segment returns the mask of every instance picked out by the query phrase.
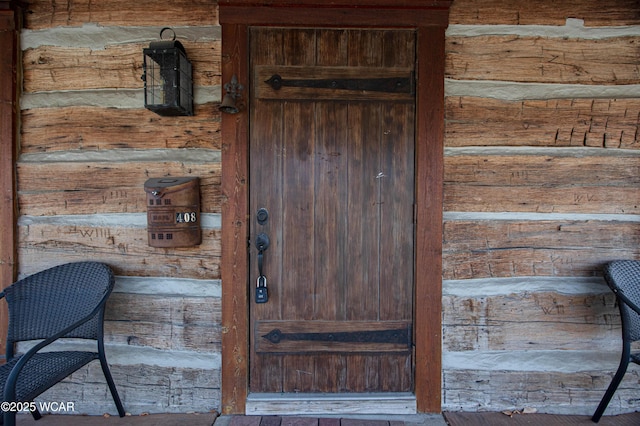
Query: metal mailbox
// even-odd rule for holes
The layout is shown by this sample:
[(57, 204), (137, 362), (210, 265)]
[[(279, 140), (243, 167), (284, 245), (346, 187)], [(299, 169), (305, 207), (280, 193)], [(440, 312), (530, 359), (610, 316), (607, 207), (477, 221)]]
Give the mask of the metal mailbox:
[(199, 177), (167, 177), (149, 179), (144, 183), (144, 188), (147, 195), (147, 215), (148, 245), (154, 247), (189, 247), (201, 244), (202, 236), (200, 222), (200, 196)]

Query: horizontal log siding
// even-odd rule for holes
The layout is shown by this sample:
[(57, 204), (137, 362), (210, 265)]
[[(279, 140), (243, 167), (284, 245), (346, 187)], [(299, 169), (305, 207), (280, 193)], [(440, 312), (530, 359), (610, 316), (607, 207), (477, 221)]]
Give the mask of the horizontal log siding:
[[(469, 369), (461, 370), (451, 369), (443, 372), (444, 394), (448, 408), (460, 410), (484, 410), (501, 407), (516, 407), (522, 408), (551, 407), (546, 409), (558, 414), (578, 414), (586, 416), (592, 415), (611, 379), (611, 375), (603, 371), (604, 368), (615, 369), (619, 360), (600, 358), (600, 365), (590, 370), (566, 373), (551, 370), (543, 371), (515, 371), (477, 370)], [(623, 412), (634, 412), (637, 408), (637, 384), (640, 379), (637, 369), (630, 369), (617, 391), (607, 410), (607, 415)], [(564, 362), (580, 364), (581, 358), (575, 357)], [(563, 358), (559, 355), (556, 362), (562, 362)]]
[(640, 99), (614, 99), (582, 98), (511, 101), (483, 98), (452, 96), (446, 98), (446, 142), (448, 147), (479, 146), (524, 146), (547, 147), (588, 147), (634, 149), (639, 149)]
[(640, 182), (640, 152), (622, 152), (618, 155), (609, 155), (601, 150), (555, 150), (512, 151), (508, 156), (496, 149), (471, 151), (449, 150), (445, 162), (445, 209), (451, 211), (498, 211), (552, 213), (587, 213), (640, 214), (640, 202), (638, 189)]
[(640, 222), (583, 221), (551, 220), (520, 221), (516, 220), (448, 220), (444, 228), (443, 259), (444, 279), (451, 279), (527, 276), (591, 276), (600, 274), (603, 264), (608, 261), (623, 258), (640, 258)]
[[(20, 218), (18, 224), (20, 275), (25, 275), (64, 262), (91, 259), (109, 263), (117, 275), (116, 289), (107, 305), (105, 329), (109, 362), (126, 409), (133, 414), (160, 412), (210, 411), (219, 408), (220, 390), (221, 313), (219, 280), (220, 246), (220, 117), (217, 108), (220, 97), (220, 31), (215, 0), (159, 1), (149, 3), (34, 0), (28, 3), (23, 34), (23, 91), (20, 156), (17, 167)], [(201, 184), (202, 244), (194, 248), (158, 249), (147, 245), (145, 180), (165, 176), (198, 176)], [(165, 26), (173, 27), (192, 64), (196, 104), (193, 117), (161, 117), (143, 108), (142, 49), (159, 38), (159, 29)], [(96, 414), (114, 411), (99, 371), (93, 363), (41, 397), (45, 400), (73, 400), (81, 413)]]
[(452, 5), (450, 13), (450, 24), (479, 25), (564, 25), (567, 18), (580, 18), (585, 20), (587, 26), (613, 26), (636, 25), (640, 24), (640, 12), (638, 12), (636, 0), (610, 0), (600, 1), (566, 0), (559, 2), (552, 0), (543, 0), (536, 2), (523, 2), (519, 0), (455, 0)]
[(125, 0), (112, 0), (96, 3), (91, 0), (64, 0), (52, 2), (48, 0), (33, 0), (28, 2), (27, 14), (25, 12), (26, 27), (30, 29), (42, 29), (67, 26), (77, 26), (90, 22), (105, 26), (146, 26), (169, 25), (200, 26), (217, 24), (217, 4), (215, 0), (180, 0), (131, 3)]
[(144, 109), (112, 109), (90, 106), (81, 106), (26, 109), (22, 115), (22, 153), (39, 153), (57, 151), (129, 149), (141, 150), (171, 148), (201, 148), (219, 150), (221, 145), (220, 136), (220, 121), (216, 110), (217, 104), (194, 105), (194, 117), (161, 117), (151, 113)]
[[(603, 263), (617, 258), (640, 258), (640, 142), (638, 129), (640, 117), (640, 74), (637, 67), (640, 14), (632, 1), (582, 1), (529, 3), (506, 0), (477, 1), (465, 0), (453, 2), (447, 40), (443, 263), (443, 409), (476, 411), (533, 408), (546, 412), (592, 414), (619, 361), (620, 321), (614, 298), (600, 276)], [(631, 369), (608, 413), (638, 410), (635, 390), (637, 372)]]
[[(177, 0), (170, 2), (163, 2), (156, 6), (150, 6), (145, 3), (135, 4), (122, 0), (112, 0), (98, 4), (89, 0), (76, 1), (66, 0), (53, 2), (46, 0), (29, 1), (26, 16), (27, 28), (40, 29), (62, 26), (77, 26), (91, 21), (102, 25), (162, 25), (166, 24), (192, 26), (217, 24), (217, 9), (215, 0)], [(615, 26), (640, 24), (640, 15), (637, 11), (637, 0), (610, 0), (603, 2), (597, 2), (578, 0), (568, 0), (559, 3), (551, 0), (547, 0), (533, 4), (524, 4), (518, 0), (455, 0), (451, 6), (450, 24), (481, 25), (564, 25), (566, 18), (579, 17), (584, 19), (588, 26)]]
[(105, 327), (109, 333), (108, 341), (117, 344), (150, 347), (163, 350), (190, 351), (209, 353), (217, 353), (221, 351), (220, 308), (220, 299), (211, 297), (191, 297), (159, 295), (116, 293), (110, 298)]
[(507, 35), (509, 36), (498, 36), (451, 37), (447, 39), (446, 77), (455, 79), (472, 80), (499, 80), (503, 81), (575, 84), (600, 84), (604, 85), (623, 84), (638, 84), (640, 76), (637, 64), (638, 47), (640, 36), (617, 37), (598, 40), (572, 39), (551, 39), (544, 36), (528, 37)]
[(444, 350), (449, 351), (469, 351), (576, 350), (608, 350), (619, 345), (620, 336), (619, 331), (620, 321), (614, 297), (603, 284), (602, 293), (584, 294), (563, 294), (551, 291), (540, 291), (478, 297), (444, 295), (445, 315), (443, 319), (444, 337)]

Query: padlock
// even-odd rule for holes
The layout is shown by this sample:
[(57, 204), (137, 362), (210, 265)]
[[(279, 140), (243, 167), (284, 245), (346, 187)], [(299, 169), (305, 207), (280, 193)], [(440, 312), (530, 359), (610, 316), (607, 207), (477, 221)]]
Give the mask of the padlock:
[(258, 277), (257, 282), (255, 297), (255, 303), (267, 303), (268, 299), (267, 281), (265, 276), (262, 275)]

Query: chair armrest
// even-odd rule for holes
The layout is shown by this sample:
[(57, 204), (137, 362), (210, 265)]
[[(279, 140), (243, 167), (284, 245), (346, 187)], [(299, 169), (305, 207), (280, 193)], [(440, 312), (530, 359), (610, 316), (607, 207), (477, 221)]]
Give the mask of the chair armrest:
[(41, 341), (23, 354), (11, 370), (4, 387), (4, 397), (5, 401), (13, 401), (16, 397), (16, 385), (18, 377), (26, 364), (35, 354), (45, 347), (68, 334), (75, 329), (81, 326), (95, 317), (105, 305), (106, 297), (90, 314), (62, 330), (52, 336)]

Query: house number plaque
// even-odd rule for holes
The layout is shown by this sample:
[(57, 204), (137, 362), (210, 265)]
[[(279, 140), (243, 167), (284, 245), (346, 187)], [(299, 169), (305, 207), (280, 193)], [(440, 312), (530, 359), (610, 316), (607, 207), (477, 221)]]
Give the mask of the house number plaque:
[(147, 195), (147, 210), (148, 244), (153, 247), (187, 247), (201, 244), (200, 209), (200, 200), (199, 179), (192, 177), (182, 177), (178, 178), (168, 177), (166, 178), (153, 178), (145, 181), (145, 191)]

